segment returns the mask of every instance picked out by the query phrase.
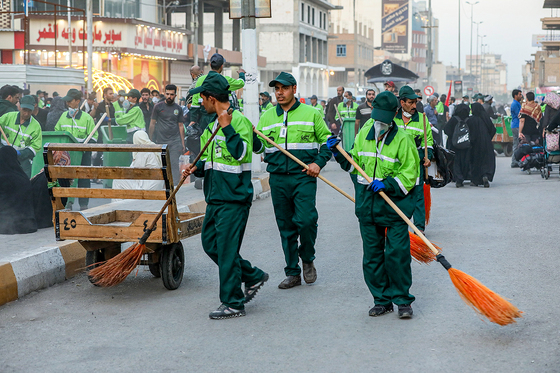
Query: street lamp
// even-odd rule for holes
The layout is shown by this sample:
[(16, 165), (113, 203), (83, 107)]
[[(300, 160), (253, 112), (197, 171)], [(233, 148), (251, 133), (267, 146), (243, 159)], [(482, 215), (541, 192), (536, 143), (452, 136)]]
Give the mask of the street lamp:
[[(482, 69), (482, 62), (483, 60), (481, 58), (481, 83), (482, 89), (484, 86), (484, 71)], [(486, 47), (489, 45), (487, 44), (481, 44), (481, 54), (484, 55), (484, 47)]]
[[(484, 54), (482, 48), (483, 41), (486, 36), (487, 35), (484, 35), (480, 36), (481, 51), (480, 60), (480, 64), (478, 64), (478, 60), (479, 56), (477, 51), (477, 66), (478, 65), (480, 69), (479, 73), (481, 84), (481, 92), (482, 90), (482, 63), (483, 59), (482, 57)], [(477, 49), (478, 51), (478, 38), (477, 40)]]
[(479, 3), (479, 1), (473, 2), (466, 1), (467, 4), (471, 5), (471, 34), (470, 53), (470, 70), (471, 80), (472, 78), (472, 51), (473, 33), (473, 6)]

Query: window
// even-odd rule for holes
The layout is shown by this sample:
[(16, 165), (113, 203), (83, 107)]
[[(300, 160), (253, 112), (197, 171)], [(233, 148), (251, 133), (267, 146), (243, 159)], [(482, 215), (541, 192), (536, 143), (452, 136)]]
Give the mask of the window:
[(301, 3), (301, 21), (304, 22), (305, 20), (305, 4), (303, 3)]
[(326, 13), (323, 13), (323, 27), (326, 31), (327, 27), (326, 18)]
[(311, 24), (314, 25), (315, 25), (315, 8), (312, 8), (312, 20)]
[(346, 45), (337, 45), (336, 50), (336, 56), (339, 57), (346, 57)]
[(323, 12), (319, 11), (319, 28), (323, 28), (322, 23), (322, 13)]
[(310, 23), (311, 19), (310, 20), (311, 14), (311, 10), (309, 4), (307, 7), (307, 23)]

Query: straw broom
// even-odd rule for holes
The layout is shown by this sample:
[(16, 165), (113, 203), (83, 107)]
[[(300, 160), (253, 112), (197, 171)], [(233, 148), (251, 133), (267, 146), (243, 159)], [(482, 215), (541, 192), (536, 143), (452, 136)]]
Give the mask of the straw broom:
[[(431, 207), (431, 187), (429, 183), (423, 182), (424, 203), (425, 205), (425, 215), (426, 225), (429, 224), (430, 219)], [(424, 149), (425, 159), (428, 159), (427, 139), (427, 135), (426, 116), (422, 113), (423, 118), (424, 132), (424, 138), (425, 142), (424, 145)], [(425, 167), (425, 180), (427, 181), (429, 180), (428, 171), (428, 167)]]
[[(411, 245), (410, 246), (412, 257), (420, 263), (428, 263), (436, 260), (436, 257), (424, 242), (417, 236), (415, 234), (409, 233)], [(260, 137), (279, 150), (284, 154), (304, 168), (308, 170), (309, 166), (289, 152), (281, 147), (254, 127), (254, 132)], [(318, 178), (320, 179), (336, 190), (355, 204), (355, 199), (321, 175), (319, 173)]]
[[(471, 276), (463, 272), (452, 267), (445, 257), (439, 251), (414, 225), (406, 216), (382, 190), (379, 194), (394, 210), (414, 231), (430, 249), (436, 257), (437, 261), (447, 270), (451, 280), (462, 299), (477, 312), (491, 321), (502, 326), (517, 322), (514, 320), (521, 317), (521, 312), (513, 305), (501, 296), (488, 288)], [(344, 150), (340, 145), (337, 145), (337, 149), (362, 175), (368, 182), (372, 182), (371, 178), (364, 171)]]
[[(138, 242), (119, 254), (105, 262), (101, 265), (90, 270), (89, 275), (95, 285), (106, 287), (114, 286), (124, 281), (129, 274), (137, 267), (143, 255), (152, 251), (147, 248), (145, 244), (151, 234), (156, 228), (156, 224), (163, 214), (165, 210), (170, 204), (188, 176), (190, 171), (201, 157), (214, 138), (222, 126), (217, 125), (215, 130), (191, 165), (188, 172), (184, 172), (177, 186), (173, 191), (151, 224)], [(232, 109), (229, 109), (227, 113), (231, 115)]]

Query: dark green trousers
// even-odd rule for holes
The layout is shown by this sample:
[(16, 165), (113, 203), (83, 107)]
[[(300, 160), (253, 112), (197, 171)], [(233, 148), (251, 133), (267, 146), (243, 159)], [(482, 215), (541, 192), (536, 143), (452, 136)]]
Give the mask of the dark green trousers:
[(384, 236), (386, 227), (370, 224), (360, 224), (360, 230), (363, 243), (363, 270), (365, 282), (374, 298), (375, 304), (387, 306), (392, 303), (402, 305), (411, 303), (416, 299), (409, 292), (412, 283), (410, 245), (409, 233), (406, 224), (400, 224), (387, 227), (387, 237)]
[(286, 262), (285, 272), (286, 276), (295, 276), (300, 274), (299, 258), (306, 263), (312, 263), (315, 258), (315, 243), (317, 235), (317, 225), (318, 215), (315, 204), (316, 200), (317, 179), (303, 174), (276, 174), (272, 173), (269, 178), (270, 183), (272, 200)]
[(426, 223), (426, 214), (425, 207), (424, 194), (423, 190), (424, 186), (425, 169), (423, 165), (420, 168), (419, 180), (419, 184), (414, 187), (411, 192), (413, 194), (415, 202), (415, 206), (413, 214), (413, 221), (415, 226), (420, 230), (424, 231)]
[(262, 279), (264, 272), (257, 267), (253, 267), (249, 261), (243, 259), (239, 253), (249, 214), (250, 204), (225, 203), (223, 204), (208, 204), (203, 224), (201, 236), (203, 248), (206, 253), (219, 267), (220, 297), (221, 302), (227, 306), (236, 309), (244, 309), (244, 294), (241, 287), (242, 283), (251, 286)]

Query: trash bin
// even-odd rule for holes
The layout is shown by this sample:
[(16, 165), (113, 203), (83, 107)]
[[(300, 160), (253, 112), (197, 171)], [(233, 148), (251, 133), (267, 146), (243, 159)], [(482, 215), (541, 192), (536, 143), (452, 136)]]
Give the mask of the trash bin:
[[(45, 145), (47, 143), (77, 143), (79, 142), (73, 135), (66, 131), (44, 131), (42, 134), (42, 145)], [(32, 177), (38, 174), (44, 167), (44, 158), (42, 150), (36, 154), (33, 160), (32, 165), (32, 171), (31, 175)], [(82, 152), (73, 151), (69, 152), (71, 160), (71, 165), (80, 165), (82, 157)]]
[[(129, 167), (132, 161), (132, 153), (128, 152), (104, 152), (103, 157), (103, 167)], [(109, 139), (108, 132), (108, 126), (101, 126), (100, 128), (101, 136), (103, 136), (103, 144), (127, 144), (127, 126), (111, 126), (113, 136), (113, 140)], [(106, 179), (102, 181), (105, 188), (112, 188), (113, 179)]]
[(342, 136), (342, 144), (343, 148), (346, 152), (350, 152), (353, 146), (355, 138), (355, 118), (349, 117), (350, 118), (345, 118), (343, 122), (343, 126), (341, 130)]

